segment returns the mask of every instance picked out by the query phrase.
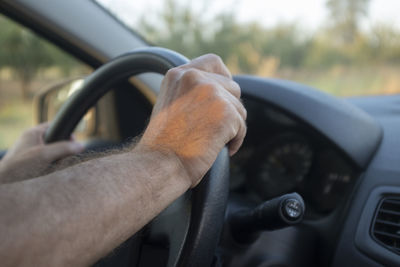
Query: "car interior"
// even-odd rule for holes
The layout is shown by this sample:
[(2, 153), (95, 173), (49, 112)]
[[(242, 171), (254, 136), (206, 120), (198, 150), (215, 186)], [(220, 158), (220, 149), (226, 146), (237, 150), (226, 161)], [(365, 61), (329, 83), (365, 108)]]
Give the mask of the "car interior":
[[(235, 75), (234, 80), (241, 86), (243, 103), (247, 110), (247, 135), (239, 152), (230, 159), (222, 152), (208, 175), (208, 180), (176, 201), (143, 229), (94, 266), (400, 266), (400, 99), (399, 95), (338, 98), (297, 82), (246, 75)], [(170, 68), (184, 63), (187, 59), (173, 51), (152, 46), (94, 1), (2, 0), (0, 4), (0, 13), (28, 28), (96, 70), (87, 77), (62, 82), (43, 91), (35, 99), (36, 122), (53, 121), (54, 134), (47, 137), (49, 142), (67, 138), (76, 127), (90, 137), (85, 141), (86, 151), (100, 151), (122, 146), (143, 132), (149, 119), (164, 74)], [(69, 91), (82, 79), (76, 94), (61, 103), (56, 102), (57, 94), (63, 90)], [(71, 112), (62, 114), (58, 110), (63, 103)], [(113, 77), (111, 70), (125, 75)], [(129, 60), (129, 67), (123, 65), (122, 60)], [(151, 62), (150, 55), (159, 58)], [(142, 66), (138, 57), (148, 65)]]

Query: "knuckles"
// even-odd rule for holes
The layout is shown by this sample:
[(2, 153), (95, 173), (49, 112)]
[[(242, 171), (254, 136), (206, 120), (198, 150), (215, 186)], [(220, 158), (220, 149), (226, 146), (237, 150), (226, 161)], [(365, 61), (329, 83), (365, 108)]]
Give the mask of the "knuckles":
[(178, 80), (180, 78), (182, 70), (178, 67), (176, 67), (174, 68), (169, 69), (165, 75), (165, 79), (172, 80)]
[(212, 53), (208, 53), (210, 54), (206, 54), (205, 53), (204, 58), (206, 58), (208, 62), (209, 60), (211, 64), (220, 65), (224, 65), (223, 61), (220, 56), (217, 55)]
[(215, 54), (210, 53), (212, 54), (207, 54), (203, 57), (205, 57), (205, 61), (207, 61), (207, 64), (215, 66), (214, 67), (215, 71), (216, 71), (221, 75), (230, 78), (232, 77), (230, 72), (225, 65), (221, 57)]
[[(208, 75), (214, 75), (211, 73), (205, 73), (201, 70), (192, 66), (191, 67), (190, 63), (170, 69), (164, 77), (170, 81), (175, 81), (183, 91), (196, 91), (197, 98), (199, 99), (212, 101), (215, 107), (219, 107), (218, 109), (223, 112), (223, 118), (235, 120), (234, 116), (238, 114), (236, 109), (239, 108), (241, 115), (245, 120), (247, 116), (247, 112), (243, 105), (237, 108), (237, 103), (232, 103), (222, 90), (227, 90), (226, 86), (230, 86), (229, 90), (236, 98), (240, 99), (241, 93), (240, 87), (236, 82), (231, 79), (228, 83), (221, 84), (218, 80), (211, 79), (207, 79)], [(201, 58), (210, 64), (215, 64), (220, 66), (221, 68), (225, 66), (222, 60), (218, 55), (212, 54), (207, 54), (201, 57)]]
[(181, 82), (183, 86), (188, 86), (192, 85), (197, 84), (199, 83), (202, 77), (202, 74), (200, 70), (193, 68), (188, 68), (190, 69), (185, 69), (181, 77)]
[(186, 87), (190, 87), (199, 83), (200, 83), (202, 76), (202, 71), (198, 69), (185, 66), (179, 66), (168, 70), (165, 76), (165, 79), (172, 81), (178, 82), (182, 86)]
[(228, 122), (236, 119), (235, 116), (237, 114), (234, 104), (228, 99), (220, 95), (216, 94), (213, 100), (214, 104), (214, 105), (218, 106), (218, 109), (221, 114), (221, 119)]
[(244, 108), (243, 103), (241, 107), (243, 114), (243, 118), (245, 122), (247, 118), (247, 111), (245, 107)]
[(238, 83), (233, 80), (232, 79), (230, 83), (231, 87), (232, 91), (233, 91), (235, 96), (238, 98), (242, 97), (241, 96), (241, 89)]

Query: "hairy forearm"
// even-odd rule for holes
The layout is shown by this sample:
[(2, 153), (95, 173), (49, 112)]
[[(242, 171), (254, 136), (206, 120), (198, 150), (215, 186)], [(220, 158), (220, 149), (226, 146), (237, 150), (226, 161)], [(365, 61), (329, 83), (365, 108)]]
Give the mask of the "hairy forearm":
[(134, 141), (132, 143), (124, 148), (109, 149), (101, 152), (91, 150), (75, 155), (71, 155), (52, 162), (43, 162), (44, 160), (39, 156), (33, 156), (29, 157), (29, 160), (24, 159), (0, 160), (0, 184), (12, 183), (31, 179), (46, 175), (53, 172), (62, 170), (66, 168), (92, 159), (99, 158), (130, 151), (135, 145)]
[(136, 147), (133, 151), (88, 161), (38, 178), (0, 186), (0, 235), (2, 240), (0, 244), (0, 256), (3, 265), (71, 265), (76, 266), (89, 264), (106, 254), (141, 228), (170, 203), (190, 187), (189, 179), (177, 160), (172, 156)]

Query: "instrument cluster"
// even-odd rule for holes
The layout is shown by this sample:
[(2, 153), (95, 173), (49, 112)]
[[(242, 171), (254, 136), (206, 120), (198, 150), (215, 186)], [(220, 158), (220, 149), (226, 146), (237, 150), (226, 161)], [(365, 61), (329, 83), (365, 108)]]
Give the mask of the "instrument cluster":
[(352, 162), (331, 143), (316, 132), (311, 126), (301, 123), (279, 111), (260, 103), (255, 100), (245, 99), (244, 103), (248, 112), (248, 132), (244, 144), (237, 154), (231, 159), (231, 191), (245, 194), (256, 201), (263, 201), (290, 192), (297, 192), (304, 198), (310, 216), (316, 216), (330, 213), (348, 194), (357, 178), (358, 174)]

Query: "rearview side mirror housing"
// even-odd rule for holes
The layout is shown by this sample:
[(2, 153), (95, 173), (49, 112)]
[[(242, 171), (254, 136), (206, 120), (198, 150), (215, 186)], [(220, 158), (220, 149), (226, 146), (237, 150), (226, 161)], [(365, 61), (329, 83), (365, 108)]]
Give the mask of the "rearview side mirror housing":
[[(66, 101), (70, 96), (80, 89), (84, 82), (84, 77), (77, 77), (75, 78), (67, 79), (43, 89), (35, 96), (34, 101), (34, 119), (35, 123), (40, 123), (52, 120), (55, 116), (61, 107)], [(96, 107), (92, 107), (87, 113), (78, 125), (74, 135), (78, 137), (84, 139), (90, 136), (95, 132), (96, 126)]]

